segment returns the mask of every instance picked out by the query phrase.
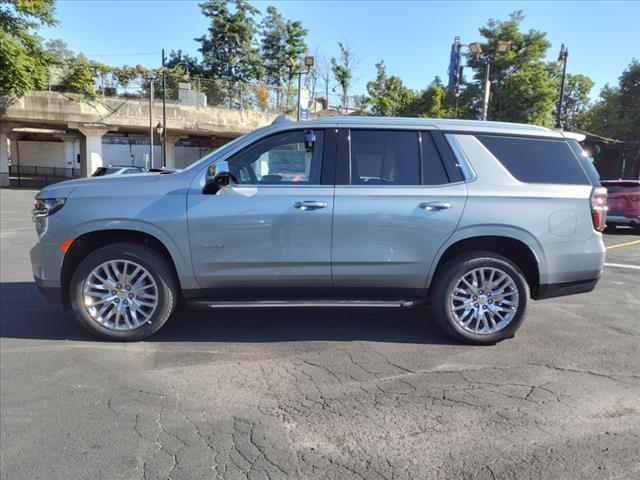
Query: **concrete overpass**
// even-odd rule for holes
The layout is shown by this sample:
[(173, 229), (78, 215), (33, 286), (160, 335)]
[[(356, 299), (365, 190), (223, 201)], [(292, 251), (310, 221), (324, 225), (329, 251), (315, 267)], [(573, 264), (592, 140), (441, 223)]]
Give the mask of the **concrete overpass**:
[[(17, 144), (17, 135), (26, 129), (45, 132), (59, 141), (65, 142), (65, 155), (73, 156), (79, 142), (80, 166), (83, 175), (89, 175), (98, 167), (103, 165), (102, 145), (104, 135), (110, 132), (144, 135), (149, 136), (150, 127), (149, 100), (134, 98), (97, 98), (93, 100), (74, 94), (51, 92), (33, 92), (17, 100), (0, 112), (0, 177), (5, 186), (8, 181), (8, 163), (9, 149), (7, 140), (13, 140), (11, 145)], [(190, 138), (214, 139), (217, 145), (272, 122), (278, 114), (216, 107), (200, 107), (167, 101), (167, 126), (166, 167), (175, 168), (175, 144), (179, 139)], [(156, 101), (153, 105), (152, 120), (154, 127), (162, 123), (162, 102)], [(155, 167), (161, 163), (156, 159)]]

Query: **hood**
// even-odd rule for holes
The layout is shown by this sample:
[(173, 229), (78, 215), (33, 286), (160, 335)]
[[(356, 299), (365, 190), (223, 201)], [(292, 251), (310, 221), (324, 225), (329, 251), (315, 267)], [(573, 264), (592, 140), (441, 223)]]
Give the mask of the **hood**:
[(76, 189), (86, 189), (90, 190), (99, 187), (113, 188), (116, 191), (125, 188), (132, 188), (136, 185), (157, 182), (160, 177), (159, 175), (139, 174), (132, 174), (124, 176), (108, 176), (92, 177), (70, 180), (50, 185), (45, 187), (36, 194), (36, 199), (41, 198), (66, 198)]

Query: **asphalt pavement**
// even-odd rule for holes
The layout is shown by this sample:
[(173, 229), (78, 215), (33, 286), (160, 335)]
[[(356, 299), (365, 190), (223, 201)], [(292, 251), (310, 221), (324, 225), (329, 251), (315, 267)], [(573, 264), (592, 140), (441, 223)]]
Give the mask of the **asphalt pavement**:
[(85, 333), (70, 314), (46, 302), (33, 284), (27, 251), (37, 239), (29, 216), (34, 190), (1, 190), (0, 341), (0, 478), (9, 479), (316, 479), (599, 479), (640, 478), (640, 241), (627, 230), (605, 235), (609, 250), (603, 278), (593, 293), (531, 303), (528, 317), (514, 338), (489, 347), (467, 346), (451, 340), (435, 325), (426, 309), (399, 311), (347, 310), (180, 312), (157, 335), (142, 343), (122, 344), (97, 341)]

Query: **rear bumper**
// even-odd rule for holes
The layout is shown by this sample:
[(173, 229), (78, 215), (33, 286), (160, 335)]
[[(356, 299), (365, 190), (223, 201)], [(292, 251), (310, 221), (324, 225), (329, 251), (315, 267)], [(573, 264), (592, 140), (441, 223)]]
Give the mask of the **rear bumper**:
[(537, 294), (533, 299), (538, 300), (557, 297), (591, 292), (595, 287), (599, 281), (599, 277), (594, 279), (571, 282), (548, 284), (543, 284), (539, 286)]

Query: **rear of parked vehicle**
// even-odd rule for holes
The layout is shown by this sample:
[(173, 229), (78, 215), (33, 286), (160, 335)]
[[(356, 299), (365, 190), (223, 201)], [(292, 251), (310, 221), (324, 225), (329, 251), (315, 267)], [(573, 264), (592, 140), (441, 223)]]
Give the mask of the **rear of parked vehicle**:
[(628, 226), (636, 229), (640, 229), (640, 180), (606, 180), (601, 182), (608, 192), (608, 204), (609, 210), (607, 216), (607, 226), (614, 228), (618, 226)]
[(109, 178), (63, 183), (40, 192), (35, 214), (41, 240), (31, 253), (36, 281), (49, 296), (73, 308), (83, 326), (105, 339), (135, 340), (147, 337), (163, 325), (181, 297), (188, 306), (205, 309), (332, 306), (400, 308), (430, 303), (433, 315), (449, 334), (468, 343), (489, 344), (514, 335), (524, 318), (528, 300), (592, 291), (601, 273), (605, 255), (601, 232), (606, 221), (606, 191), (576, 141), (544, 128), (486, 122), (341, 118), (333, 118), (302, 123), (280, 122), (231, 143), (188, 168), (171, 175)]

